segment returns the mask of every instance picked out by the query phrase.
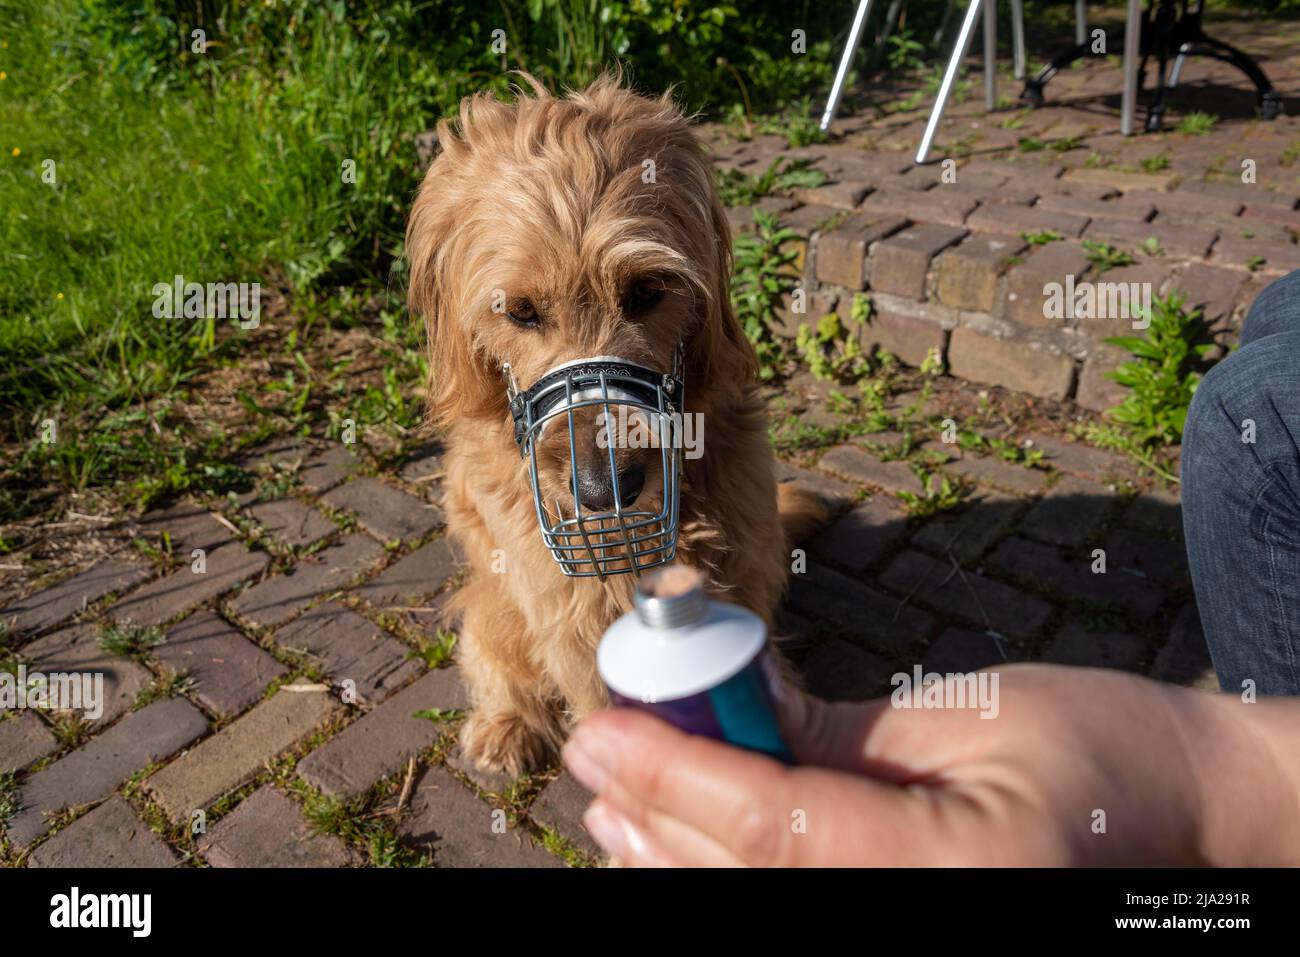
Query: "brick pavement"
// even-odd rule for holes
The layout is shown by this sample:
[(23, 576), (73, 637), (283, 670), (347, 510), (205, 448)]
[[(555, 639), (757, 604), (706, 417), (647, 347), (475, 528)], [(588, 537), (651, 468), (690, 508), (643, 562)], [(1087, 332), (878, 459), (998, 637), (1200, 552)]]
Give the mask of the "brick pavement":
[[(109, 704), (100, 721), (78, 729), (29, 711), (0, 716), (0, 774), (12, 770), (17, 809), (5, 825), (6, 862), (32, 865), (353, 866), (393, 853), (443, 866), (592, 864), (600, 859), (579, 821), (588, 796), (569, 776), (551, 771), (516, 781), (482, 774), (461, 762), (453, 740), (467, 702), (454, 664), (431, 668), (432, 613), (459, 584), (457, 557), (445, 538), (439, 501), (440, 447), (433, 441), (380, 464), (360, 446), (280, 438), (242, 461), (296, 473), (286, 493), (211, 501), (180, 500), (141, 519), (139, 538), (156, 546), (112, 557), (12, 601), (0, 613), (10, 632), (8, 653), (31, 666), (104, 670)], [(1300, 184), (1288, 150), (1298, 124), (1226, 119), (1208, 136), (1114, 137), (1115, 111), (1102, 95), (1119, 73), (1099, 62), (1060, 76), (1049, 89), (1054, 105), (1023, 115), (1011, 131), (970, 103), (956, 105), (940, 134), (938, 154), (974, 127), (991, 147), (960, 151), (955, 184), (908, 161), (923, 114), (841, 119), (838, 141), (788, 151), (776, 137), (716, 145), (719, 164), (756, 173), (780, 154), (807, 157), (831, 177), (826, 186), (760, 202), (799, 233), (799, 274), (817, 306), (845, 310), (855, 292), (872, 298), (877, 320), (862, 335), (915, 365), (936, 348), (952, 374), (1100, 409), (1115, 401), (1104, 374), (1120, 357), (1080, 321), (1048, 322), (1039, 304), (1043, 282), (1100, 277), (1077, 238), (1111, 241), (1134, 253), (1162, 288), (1182, 290), (1228, 331), (1263, 284), (1297, 262)], [(815, 491), (833, 512), (792, 582), (782, 624), (811, 691), (842, 701), (879, 695), (899, 669), (963, 670), (1023, 659), (1117, 668), (1204, 688), (1214, 684), (1188, 581), (1177, 494), (1139, 482), (1127, 459), (1050, 435), (1011, 435), (1045, 452), (1037, 469), (944, 446), (927, 435), (941, 471), (970, 490), (959, 507), (926, 517), (910, 516), (898, 494), (921, 490), (908, 465), (880, 457), (898, 437), (837, 443), (781, 465), (780, 479)], [(161, 639), (122, 658), (98, 643), (108, 625), (154, 628)], [(1014, 143), (1075, 124), (1079, 148), (1022, 152)], [(1268, 67), (1281, 89), (1294, 90), (1300, 55), (1270, 47)], [(1240, 154), (1257, 160), (1255, 185), (1231, 178)], [(1020, 234), (1050, 229), (1064, 238), (1032, 248)], [(1164, 151), (1170, 168), (1144, 174), (1141, 160)], [(817, 406), (800, 413), (825, 424), (837, 414)], [(1160, 241), (1159, 257), (1134, 249), (1149, 237)], [(746, 229), (749, 210), (732, 210), (734, 224)]]

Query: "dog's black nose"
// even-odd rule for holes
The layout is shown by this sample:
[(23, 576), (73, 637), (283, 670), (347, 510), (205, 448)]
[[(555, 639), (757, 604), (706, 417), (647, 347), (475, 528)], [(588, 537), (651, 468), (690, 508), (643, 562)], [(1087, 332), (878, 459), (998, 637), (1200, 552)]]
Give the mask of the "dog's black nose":
[[(580, 504), (584, 509), (594, 512), (613, 511), (615, 499), (614, 485), (608, 460), (578, 469), (578, 496)], [(617, 483), (619, 504), (625, 508), (631, 505), (641, 493), (645, 483), (645, 466), (638, 462), (630, 465), (618, 473)]]

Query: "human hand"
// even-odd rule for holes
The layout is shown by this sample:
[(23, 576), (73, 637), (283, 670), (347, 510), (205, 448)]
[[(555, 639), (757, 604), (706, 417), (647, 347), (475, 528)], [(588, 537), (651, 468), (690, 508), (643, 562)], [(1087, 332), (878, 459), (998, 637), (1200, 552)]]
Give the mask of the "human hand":
[(597, 713), (582, 723), (564, 749), (565, 762), (578, 780), (598, 795), (583, 820), (608, 852), (629, 865), (735, 866), (954, 865), (1165, 865), (1291, 863), (1300, 862), (1300, 761), (1283, 762), (1282, 752), (1300, 753), (1300, 703), (1276, 701), (1244, 705), (1235, 697), (1194, 692), (1111, 671), (1021, 664), (1001, 669), (999, 712), (993, 720), (967, 709), (902, 710), (884, 699), (866, 704), (828, 704), (792, 691), (782, 705), (782, 725), (801, 766), (793, 767), (708, 739), (685, 734), (649, 715), (625, 708)]

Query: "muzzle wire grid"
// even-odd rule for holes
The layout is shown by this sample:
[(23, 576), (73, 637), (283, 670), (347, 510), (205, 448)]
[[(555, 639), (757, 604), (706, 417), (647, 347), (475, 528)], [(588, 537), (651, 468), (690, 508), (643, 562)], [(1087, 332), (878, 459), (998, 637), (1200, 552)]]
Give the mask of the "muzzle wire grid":
[[(510, 409), (521, 456), (527, 458), (536, 513), (546, 546), (566, 577), (604, 577), (629, 572), (638, 577), (642, 571), (674, 560), (678, 533), (681, 460), (680, 435), (674, 430), (675, 414), (682, 408), (684, 395), (681, 348), (675, 351), (673, 373), (665, 374), (614, 357), (600, 356), (567, 362), (545, 373), (532, 387), (520, 393), (508, 363), (504, 367)], [(646, 413), (658, 439), (663, 493), (658, 511), (624, 509), (616, 457), (615, 418), (611, 406)], [(604, 420), (613, 511), (584, 512), (580, 494), (575, 412), (599, 406)], [(554, 516), (546, 507), (538, 472), (537, 446), (548, 424), (563, 415), (567, 421), (573, 515), (566, 518), (563, 504), (556, 500)]]

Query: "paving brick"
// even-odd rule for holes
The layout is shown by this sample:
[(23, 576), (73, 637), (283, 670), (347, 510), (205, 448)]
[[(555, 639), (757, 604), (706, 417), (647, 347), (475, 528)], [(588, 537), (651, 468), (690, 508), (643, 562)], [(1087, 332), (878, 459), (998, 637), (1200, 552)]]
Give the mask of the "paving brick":
[(1071, 311), (1077, 313), (1077, 326), (1082, 333), (1098, 341), (1114, 336), (1141, 335), (1140, 326), (1147, 303), (1156, 301), (1172, 273), (1174, 268), (1158, 260), (1144, 260), (1128, 266), (1111, 269), (1099, 274), (1089, 286), (1085, 287), (1084, 298), (1080, 304), (1077, 288), (1074, 302)]
[(926, 299), (926, 280), (931, 260), (944, 249), (960, 241), (967, 233), (967, 229), (933, 223), (919, 223), (876, 243), (871, 253), (871, 286), (873, 290), (904, 296), (919, 300)]
[(1164, 599), (1163, 591), (1151, 583), (1110, 568), (1108, 562), (1106, 574), (1092, 572), (1093, 560), (1090, 555), (1074, 559), (1063, 558), (1057, 548), (1017, 537), (1004, 540), (987, 560), (988, 566), (1004, 575), (1045, 586), (1064, 595), (1101, 606), (1111, 605), (1141, 617), (1148, 617), (1157, 611)]
[(1050, 212), (1063, 212), (1088, 219), (1109, 218), (1142, 222), (1151, 220), (1156, 208), (1150, 201), (1151, 193), (1138, 193), (1115, 200), (1102, 200), (1086, 195), (1059, 193), (1049, 193), (1039, 197), (1035, 208)]
[(140, 820), (133, 808), (124, 799), (114, 796), (79, 818), (32, 852), (29, 858), (29, 866), (43, 868), (167, 868), (177, 866), (179, 857)]
[(588, 832), (582, 822), (582, 815), (595, 797), (564, 770), (557, 778), (547, 785), (530, 807), (529, 815), (533, 820), (564, 837), (571, 843), (587, 853), (597, 857), (603, 856), (603, 852)]
[(1007, 643), (985, 632), (956, 628), (947, 628), (926, 653), (922, 665), (924, 671), (945, 674), (964, 674), (998, 666), (1016, 660), (1020, 657)]
[(413, 450), (399, 474), (404, 481), (417, 485), (430, 485), (444, 474), (443, 454), (446, 448), (440, 440), (432, 440)]
[(298, 472), (298, 481), (307, 491), (318, 494), (325, 492), (347, 479), (361, 466), (357, 456), (347, 445), (338, 444), (306, 460)]
[(1062, 399), (1069, 394), (1074, 378), (1074, 362), (1071, 356), (1016, 339), (1000, 339), (963, 326), (953, 330), (949, 340), (948, 363), (949, 372), (958, 377), (989, 384), (1001, 385), (1014, 390), (1049, 398)]
[(907, 462), (900, 460), (882, 462), (874, 456), (853, 445), (839, 445), (824, 454), (818, 464), (818, 468), (854, 481), (879, 487), (890, 492), (904, 490), (920, 493), (922, 489), (920, 480)]
[(0, 613), (0, 622), (7, 626), (10, 632), (17, 635), (36, 634), (63, 623), (95, 602), (112, 593), (122, 593), (149, 577), (153, 567), (143, 563), (109, 559), (100, 562), (91, 568), (11, 604)]
[(813, 188), (799, 188), (792, 191), (792, 195), (799, 203), (822, 205), (839, 209), (852, 210), (856, 208), (866, 194), (872, 190), (868, 184), (860, 182), (833, 182), (822, 186)]
[(932, 558), (919, 552), (909, 550), (898, 556), (880, 577), (880, 582), (917, 602), (1016, 638), (1030, 637), (1039, 631), (1050, 613), (1051, 607), (1041, 599), (971, 571), (959, 572), (950, 562)]
[(236, 542), (219, 547), (205, 555), (205, 572), (195, 573), (192, 564), (183, 567), (164, 578), (145, 586), (110, 608), (108, 613), (116, 622), (128, 621), (143, 625), (162, 624), (199, 604), (218, 596), (263, 573), (271, 560), (265, 552), (253, 552)]
[(1076, 547), (1083, 545), (1101, 524), (1114, 500), (1110, 489), (1098, 483), (1067, 475), (1054, 484), (1046, 496), (1029, 510), (1020, 526), (1021, 533), (1044, 542), (1063, 546)]
[(1038, 196), (1038, 190), (1032, 187), (1009, 183), (996, 187), (988, 187), (966, 180), (962, 180), (954, 184), (944, 184), (941, 188), (955, 193), (964, 198), (977, 201), (982, 207), (996, 206), (1003, 204), (1030, 206), (1034, 204)]
[(166, 632), (166, 641), (153, 650), (153, 656), (173, 673), (186, 675), (191, 679), (194, 696), (209, 710), (225, 716), (236, 715), (260, 700), (269, 684), (286, 673), (287, 669), (232, 626), (208, 610), (200, 610)]
[(1293, 242), (1293, 231), (1280, 224), (1258, 219), (1248, 220), (1244, 218), (1186, 212), (1174, 212), (1158, 216), (1156, 223), (1214, 230), (1219, 236), (1219, 243), (1228, 240), (1289, 244)]
[(926, 191), (896, 188), (881, 189), (868, 196), (862, 206), (863, 210), (881, 215), (892, 214), (903, 217), (917, 223), (941, 224), (951, 227), (960, 227), (976, 209), (978, 200), (963, 191), (945, 188), (941, 185)]
[(307, 782), (328, 795), (350, 798), (362, 793), (378, 780), (401, 769), (409, 759), (434, 743), (446, 726), (442, 723), (415, 716), (416, 712), (430, 709), (455, 710), (467, 707), (467, 699), (457, 669), (445, 668), (432, 671), (355, 722), (299, 763), (298, 771)]
[(242, 467), (251, 471), (270, 472), (282, 469), (297, 471), (305, 459), (311, 456), (313, 450), (309, 442), (300, 436), (277, 436), (244, 454), (239, 461)]
[(1049, 328), (1061, 328), (1069, 323), (1068, 319), (1048, 316), (1049, 283), (1060, 287), (1062, 294), (1071, 279), (1078, 284), (1090, 267), (1090, 262), (1083, 247), (1076, 243), (1055, 241), (1034, 248), (1023, 263), (1015, 266), (1008, 273), (1007, 313), (1009, 318), (1025, 325)]
[(1089, 221), (1086, 217), (1058, 210), (1050, 210), (1012, 204), (981, 206), (967, 218), (966, 223), (970, 229), (986, 233), (997, 233), (1016, 236), (1026, 233), (1037, 233), (1050, 230), (1069, 238), (1076, 238), (1082, 235)]
[(1060, 437), (1036, 432), (1027, 432), (1020, 436), (1022, 443), (1031, 448), (1042, 452), (1044, 463), (1060, 472), (1104, 482), (1136, 478), (1137, 470), (1128, 458), (1120, 454), (1097, 448), (1082, 441), (1070, 441)]
[(351, 534), (323, 549), (301, 559), (290, 569), (279, 575), (270, 577), (241, 593), (229, 602), (230, 608), (242, 618), (258, 627), (272, 627), (284, 622), (311, 603), (340, 591), (376, 565), (384, 554), (383, 547), (364, 535)]
[(491, 794), (505, 794), (517, 778), (505, 772), (481, 768), (465, 756), (458, 742), (449, 751), (444, 762), (447, 767), (465, 776), (482, 791)]
[(1157, 218), (1162, 219), (1176, 215), (1212, 217), (1237, 217), (1245, 205), (1243, 201), (1228, 196), (1186, 192), (1181, 187), (1173, 191), (1152, 194), (1152, 200), (1157, 210)]
[(790, 575), (789, 602), (791, 606), (812, 618), (830, 621), (837, 632), (847, 638), (889, 654), (908, 654), (931, 632), (934, 622), (933, 616), (919, 609), (903, 604), (896, 598), (816, 563), (810, 563), (806, 573)]
[(440, 589), (456, 572), (460, 566), (454, 547), (450, 539), (443, 537), (429, 543), (387, 568), (376, 577), (355, 589), (352, 593), (379, 607), (421, 605), (425, 599)]
[(1214, 243), (1217, 235), (1214, 230), (1154, 223), (1137, 223), (1119, 220), (1096, 219), (1090, 223), (1084, 235), (1087, 239), (1103, 242), (1130, 253), (1142, 248), (1151, 240), (1155, 240), (1164, 253), (1196, 258), (1203, 258)]
[(1080, 371), (1075, 401), (1080, 406), (1098, 412), (1105, 411), (1122, 403), (1129, 393), (1128, 389), (1107, 376), (1132, 358), (1125, 349), (1099, 342), (1091, 347)]
[(1220, 237), (1214, 246), (1211, 257), (1212, 263), (1240, 268), (1261, 268), (1266, 265), (1270, 269), (1288, 271), (1300, 269), (1300, 244), (1272, 242), (1239, 238)]
[(1023, 501), (997, 492), (986, 492), (971, 500), (962, 511), (941, 513), (930, 520), (912, 539), (913, 545), (941, 555), (953, 554), (961, 563), (971, 561), (983, 555), (993, 543), (1011, 528), (1023, 506)]
[(887, 308), (877, 308), (861, 328), (859, 334), (859, 340), (865, 351), (877, 348), (890, 353), (910, 365), (919, 367), (932, 352), (942, 358), (945, 350), (947, 334), (943, 326), (928, 319), (907, 315)]
[(1063, 626), (1044, 652), (1043, 660), (1058, 664), (1073, 666), (1099, 667), (1139, 672), (1147, 655), (1146, 642), (1131, 634), (1114, 631), (1092, 631), (1073, 618)]
[(778, 482), (783, 484), (788, 482), (801, 489), (815, 494), (824, 506), (833, 511), (847, 505), (855, 495), (855, 488), (848, 483), (782, 462), (778, 462), (777, 473)]
[(184, 561), (194, 549), (211, 550), (234, 540), (236, 536), (229, 528), (216, 520), (208, 509), (186, 501), (181, 501), (167, 508), (146, 514), (139, 522), (139, 531), (142, 537), (160, 544), (169, 542), (173, 554)]
[(0, 775), (23, 768), (42, 758), (54, 753), (59, 747), (58, 741), (41, 718), (31, 711), (21, 711), (6, 720), (0, 721)]
[[(778, 322), (771, 327), (773, 331), (788, 338), (796, 338), (801, 325), (814, 323), (818, 318), (836, 310), (837, 298), (825, 292), (804, 290), (800, 285), (796, 289), (783, 293), (780, 304), (776, 306), (774, 312)], [(802, 311), (796, 311), (795, 291), (803, 292)], [(844, 311), (840, 314), (847, 315), (851, 297), (843, 297)]]
[(376, 704), (421, 674), (424, 668), (420, 662), (411, 659), (409, 648), (354, 612), (334, 602), (328, 602), (309, 611), (277, 632), (274, 640), (282, 649), (306, 656), (339, 684), (350, 680), (358, 702)]
[(1140, 530), (1151, 530), (1173, 536), (1181, 542), (1182, 538), (1183, 523), (1181, 505), (1176, 491), (1160, 490), (1149, 490), (1138, 495), (1121, 516), (1120, 522), (1125, 527)]
[(887, 214), (854, 214), (833, 229), (820, 235), (817, 242), (816, 263), (817, 280), (839, 284), (853, 291), (866, 288), (866, 257), (870, 245), (906, 226), (907, 220), (899, 216)]
[(1046, 472), (1007, 462), (995, 456), (979, 456), (967, 455), (947, 466), (949, 470), (960, 474), (981, 485), (999, 488), (1022, 494), (1033, 495), (1043, 491), (1047, 478)]
[(303, 548), (312, 545), (337, 531), (337, 526), (324, 515), (293, 499), (280, 499), (260, 503), (249, 510), (251, 515), (272, 537), (293, 548)]
[[(1149, 674), (1153, 679), (1215, 692), (1221, 690), (1195, 604), (1189, 604), (1182, 609), (1176, 617), (1166, 644), (1158, 652)], [(1241, 689), (1223, 689), (1233, 691)]]
[(339, 868), (361, 864), (358, 854), (336, 836), (317, 833), (305, 819), (295, 802), (268, 784), (248, 796), (230, 813), (217, 822), (198, 844), (199, 853), (215, 868), (294, 868), (298, 867)]
[(1110, 533), (1104, 543), (1109, 568), (1142, 577), (1169, 588), (1185, 587), (1190, 584), (1189, 571), (1186, 549), (1183, 545), (1128, 529), (1118, 528)]
[(857, 572), (863, 571), (904, 536), (907, 520), (905, 513), (895, 504), (879, 495), (854, 507), (812, 542), (809, 550), (821, 559)]
[(546, 851), (521, 829), (503, 829), (504, 812), (480, 800), (444, 770), (435, 768), (424, 771), (415, 785), (408, 814), (399, 829), (403, 843), (432, 854), (435, 867), (451, 868), (490, 867), (563, 867), (564, 862)]
[(976, 234), (937, 257), (938, 299), (948, 306), (993, 313), (998, 297), (998, 281), (1012, 259), (1028, 247), (1021, 239), (995, 234)]
[(818, 205), (804, 205), (783, 213), (778, 218), (779, 225), (790, 229), (798, 236), (806, 239), (814, 233), (826, 229), (828, 224), (843, 221), (845, 212), (834, 207), (817, 204)]
[(1203, 180), (1187, 179), (1180, 183), (1176, 190), (1176, 194), (1222, 198), (1230, 200), (1242, 206), (1251, 204), (1264, 205), (1287, 211), (1294, 211), (1298, 199), (1295, 194), (1270, 191), (1259, 184), (1246, 184), (1238, 182), (1208, 182)]
[(1293, 229), (1297, 228), (1297, 214), (1295, 210), (1275, 205), (1252, 203), (1246, 206), (1242, 213), (1242, 220), (1257, 222), (1266, 222)]
[(31, 776), (20, 788), (19, 803), (22, 809), (9, 820), (6, 835), (13, 846), (24, 847), (49, 830), (48, 816), (67, 808), (95, 802), (106, 797), (133, 773), (174, 753), (205, 733), (208, 722), (195, 707), (182, 698), (169, 698), (151, 704), (139, 711), (130, 714), (81, 747)]
[(1115, 170), (1078, 168), (1066, 171), (1062, 179), (1071, 182), (1092, 185), (1101, 185), (1115, 189), (1125, 193), (1145, 191), (1166, 191), (1177, 177), (1171, 173), (1152, 174), (1120, 172)]
[(801, 669), (804, 674), (808, 691), (818, 697), (830, 701), (862, 701), (877, 697), (887, 692), (892, 676), (898, 669), (884, 658), (839, 639), (833, 639), (809, 655)]
[(186, 752), (147, 780), (146, 787), (174, 823), (188, 822), (193, 811), (207, 808), (220, 797), (246, 783), (263, 770), (265, 764), (323, 725), (340, 710), (340, 705), (325, 687), (300, 681), (280, 688), (276, 693), (220, 731)]
[(38, 671), (47, 674), (102, 675), (102, 714), (92, 720), (87, 713), (82, 715), (94, 729), (106, 726), (131, 709), (139, 693), (151, 685), (153, 677), (149, 671), (136, 663), (113, 655), (100, 647), (100, 632), (97, 626), (88, 624), (74, 626), (47, 635), (25, 646), (21, 653), (28, 664), (28, 672)]
[(443, 519), (441, 510), (373, 478), (360, 478), (347, 483), (326, 495), (322, 501), (334, 508), (356, 514), (359, 526), (382, 541), (404, 541), (424, 537), (440, 525)]

